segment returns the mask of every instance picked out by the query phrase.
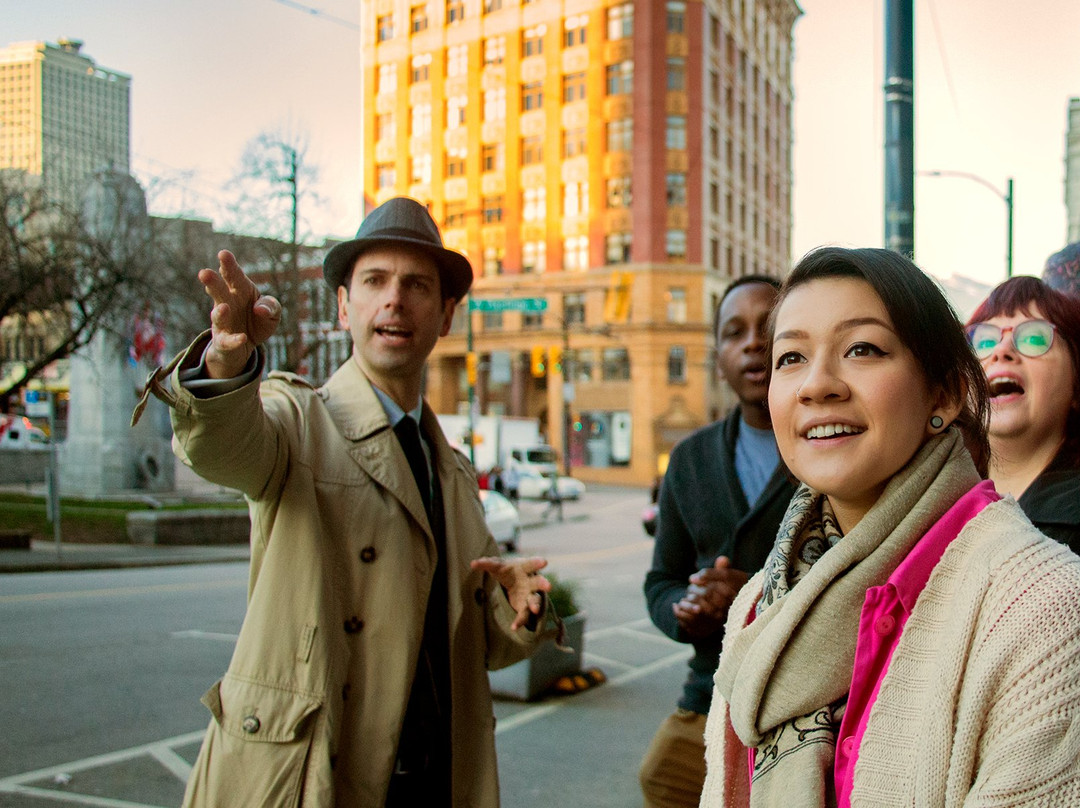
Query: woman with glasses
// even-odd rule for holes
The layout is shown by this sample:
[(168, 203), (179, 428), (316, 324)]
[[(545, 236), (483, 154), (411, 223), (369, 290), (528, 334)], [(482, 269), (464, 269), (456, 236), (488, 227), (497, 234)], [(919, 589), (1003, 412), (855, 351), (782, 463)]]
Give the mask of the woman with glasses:
[(1016, 806), (1080, 806), (1080, 558), (1034, 528), (1014, 501), (997, 493), (986, 474), (988, 401), (987, 380), (961, 325), (937, 286), (909, 260), (890, 250), (829, 248), (806, 255), (787, 277), (772, 311), (768, 405), (780, 455), (801, 485), (794, 494), (764, 568), (741, 589), (730, 608), (706, 731), (707, 778), (700, 805), (798, 808)]
[(969, 340), (986, 373), (989, 384), (991, 408), (989, 436), (991, 450), (989, 474), (999, 492), (1013, 496), (1037, 528), (1080, 553), (1080, 301), (1054, 289), (1035, 277), (1015, 277), (999, 285), (973, 314), (967, 328)]

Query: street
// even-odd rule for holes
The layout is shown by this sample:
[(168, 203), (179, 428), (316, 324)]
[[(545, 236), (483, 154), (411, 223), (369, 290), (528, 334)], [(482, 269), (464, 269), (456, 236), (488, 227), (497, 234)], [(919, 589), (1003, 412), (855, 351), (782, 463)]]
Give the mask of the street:
[[(6, 685), (0, 704), (0, 806), (92, 805), (131, 808), (177, 805), (209, 715), (198, 698), (225, 671), (243, 615), (247, 578), (246, 563), (226, 563), (111, 571), (0, 575), (0, 672)], [(674, 708), (690, 651), (664, 637), (647, 621), (641, 587), (653, 548), (638, 519), (648, 495), (643, 490), (595, 487), (579, 502), (564, 505), (566, 522), (549, 522), (524, 531), (521, 553), (548, 557), (551, 571), (579, 585), (578, 597), (587, 613), (584, 666), (601, 668), (609, 681), (577, 695), (550, 697), (531, 703), (497, 700), (496, 715), (502, 801), (505, 806), (640, 806), (636, 767), (657, 724)], [(544, 503), (524, 502), (523, 516), (536, 522)]]

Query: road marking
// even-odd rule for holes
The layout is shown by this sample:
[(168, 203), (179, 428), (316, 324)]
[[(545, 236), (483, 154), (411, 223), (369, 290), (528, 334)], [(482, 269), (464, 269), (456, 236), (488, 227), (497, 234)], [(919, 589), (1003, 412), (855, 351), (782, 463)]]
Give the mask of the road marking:
[(206, 639), (225, 642), (235, 643), (238, 639), (238, 634), (231, 634), (210, 632), (194, 629), (171, 632), (171, 637), (181, 639)]
[(168, 807), (93, 796), (32, 787), (15, 785), (9, 788), (0, 787), (0, 793), (10, 793), (21, 794), (51, 800), (98, 808), (168, 808)]
[(624, 545), (586, 552), (556, 555), (547, 555), (548, 562), (562, 562), (569, 563), (600, 560), (639, 553), (647, 548), (651, 554), (653, 546), (653, 541), (642, 541)]
[(91, 597), (110, 597), (130, 595), (173, 593), (195, 591), (210, 589), (222, 589), (247, 586), (248, 580), (246, 576), (241, 578), (202, 582), (179, 583), (64, 591), (32, 593), (13, 595), (0, 595), (0, 604), (52, 601)]
[(50, 779), (60, 774), (69, 774), (94, 768), (123, 762), (152, 753), (154, 749), (161, 747), (177, 747), (203, 740), (205, 729), (170, 738), (99, 755), (81, 760), (41, 769), (21, 774), (0, 778), (0, 791), (9, 790), (13, 787), (37, 780)]
[(174, 751), (171, 747), (164, 743), (160, 743), (152, 746), (148, 751), (152, 756), (182, 782), (186, 783), (190, 776), (193, 766)]

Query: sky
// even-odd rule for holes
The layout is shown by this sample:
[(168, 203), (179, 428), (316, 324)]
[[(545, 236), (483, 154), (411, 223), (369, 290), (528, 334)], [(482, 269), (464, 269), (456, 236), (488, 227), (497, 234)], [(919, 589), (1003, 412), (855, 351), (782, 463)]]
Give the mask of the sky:
[[(307, 161), (318, 168), (317, 201), (307, 204), (302, 231), (311, 236), (351, 236), (359, 222), (360, 166), (358, 0), (47, 0), (0, 0), (0, 44), (28, 40), (83, 39), (83, 51), (101, 65), (133, 76), (133, 170), (148, 191), (151, 212), (197, 214), (222, 224), (227, 183), (236, 173), (245, 144), (262, 132), (286, 133), (307, 142)], [(1014, 178), (1014, 274), (1039, 274), (1047, 256), (1064, 246), (1066, 234), (1063, 182), (1068, 99), (1080, 95), (1080, 50), (1074, 43), (1080, 27), (1080, 2), (1065, 0), (915, 0), (915, 260), (942, 280), (956, 275), (993, 285), (1005, 278), (1007, 178)], [(803, 13), (794, 28), (793, 261), (817, 245), (881, 246), (883, 239), (884, 0), (799, 0)], [(984, 181), (920, 174), (934, 171), (969, 173)]]

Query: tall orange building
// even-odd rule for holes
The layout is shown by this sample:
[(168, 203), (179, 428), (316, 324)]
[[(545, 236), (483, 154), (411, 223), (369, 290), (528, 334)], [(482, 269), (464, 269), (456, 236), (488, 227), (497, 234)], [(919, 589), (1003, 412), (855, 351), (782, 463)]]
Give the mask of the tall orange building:
[[(427, 396), (438, 412), (459, 412), (469, 407), (469, 381), (475, 376), (475, 401), (479, 412), (536, 417), (552, 446), (568, 452), (575, 475), (590, 481), (645, 484), (653, 479), (676, 440), (725, 411), (728, 396), (714, 369), (713, 312), (730, 280), (749, 273), (784, 274), (790, 264), (791, 180), (792, 26), (801, 12), (795, 0), (533, 0), (362, 0), (364, 192), (375, 204), (402, 193), (428, 203), (448, 245), (468, 255), (478, 276), (472, 292), (429, 362)], [(465, 360), (470, 343), (479, 360), (473, 373)]]

